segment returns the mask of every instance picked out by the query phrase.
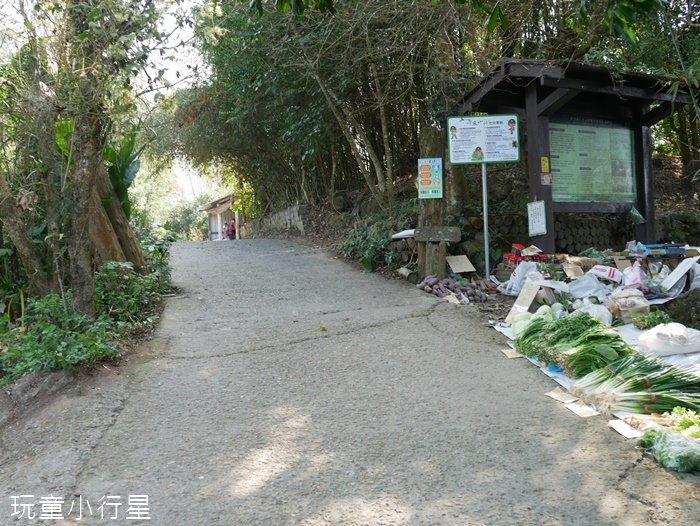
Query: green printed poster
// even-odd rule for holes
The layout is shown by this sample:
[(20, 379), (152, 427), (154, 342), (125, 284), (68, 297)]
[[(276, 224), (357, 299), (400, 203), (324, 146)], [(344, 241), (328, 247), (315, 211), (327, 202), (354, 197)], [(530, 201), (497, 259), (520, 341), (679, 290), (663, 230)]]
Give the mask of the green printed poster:
[(607, 121), (592, 119), (561, 118), (551, 119), (549, 126), (551, 169), (553, 180), (553, 201), (558, 202), (637, 202), (636, 189), (633, 134), (630, 128)]

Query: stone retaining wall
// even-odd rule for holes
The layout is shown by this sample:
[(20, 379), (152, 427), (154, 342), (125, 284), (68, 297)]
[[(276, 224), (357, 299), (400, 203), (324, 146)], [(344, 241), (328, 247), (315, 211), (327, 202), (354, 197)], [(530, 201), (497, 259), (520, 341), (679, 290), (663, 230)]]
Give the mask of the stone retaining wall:
[(261, 234), (267, 231), (295, 231), (303, 235), (305, 232), (305, 224), (308, 224), (309, 212), (308, 204), (298, 203), (286, 209), (265, 217), (248, 221), (241, 227), (241, 237), (253, 237)]

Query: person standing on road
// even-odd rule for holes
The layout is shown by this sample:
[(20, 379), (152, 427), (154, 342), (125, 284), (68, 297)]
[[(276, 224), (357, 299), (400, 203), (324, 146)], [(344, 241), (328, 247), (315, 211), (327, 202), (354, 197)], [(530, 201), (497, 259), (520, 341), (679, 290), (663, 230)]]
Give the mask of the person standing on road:
[(236, 237), (236, 229), (235, 220), (231, 219), (226, 230), (226, 234), (229, 240), (234, 240)]

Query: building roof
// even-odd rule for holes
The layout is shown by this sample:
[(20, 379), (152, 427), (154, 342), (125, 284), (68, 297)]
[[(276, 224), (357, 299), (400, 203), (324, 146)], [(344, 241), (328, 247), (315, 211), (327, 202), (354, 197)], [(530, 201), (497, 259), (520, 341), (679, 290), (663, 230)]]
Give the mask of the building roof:
[(465, 94), (460, 105), (460, 112), (502, 112), (525, 109), (525, 90), (534, 83), (540, 92), (538, 114), (555, 113), (570, 104), (591, 105), (598, 108), (628, 106), (648, 106), (655, 103), (654, 109), (645, 113), (645, 125), (651, 125), (672, 113), (674, 105), (692, 104), (692, 99), (677, 82), (662, 77), (638, 73), (626, 73), (618, 74), (606, 68), (576, 62), (503, 59), (498, 68), (484, 78), (471, 90)]
[(206, 204), (202, 206), (199, 210), (204, 211), (210, 214), (220, 213), (226, 210), (230, 209), (234, 201), (234, 197), (233, 193)]

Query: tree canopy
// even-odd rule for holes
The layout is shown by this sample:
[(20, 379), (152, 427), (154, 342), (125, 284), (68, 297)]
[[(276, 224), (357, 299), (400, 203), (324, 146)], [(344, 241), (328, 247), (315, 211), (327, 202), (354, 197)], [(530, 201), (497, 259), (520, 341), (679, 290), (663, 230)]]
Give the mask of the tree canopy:
[[(634, 70), (665, 75), (680, 89), (696, 89), (700, 70), (696, 0), (674, 0), (667, 4), (655, 0), (563, 1), (532, 0), (387, 2), (376, 0), (335, 1), (325, 0), (276, 1), (274, 6), (256, 1), (254, 14), (244, 2), (209, 2), (196, 12), (196, 39), (211, 72), (197, 87), (178, 93), (172, 117), (178, 130), (171, 147), (201, 165), (214, 161), (227, 165), (254, 188), (263, 209), (301, 200), (310, 202), (333, 201), (339, 192), (364, 191), (380, 201), (391, 200), (396, 181), (411, 177), (418, 150), (418, 130), (441, 125), (447, 115), (455, 112), (461, 96), (496, 66), (501, 57), (576, 60), (609, 67), (616, 71)], [(658, 127), (670, 150), (689, 160), (697, 157), (698, 113), (685, 110)]]

